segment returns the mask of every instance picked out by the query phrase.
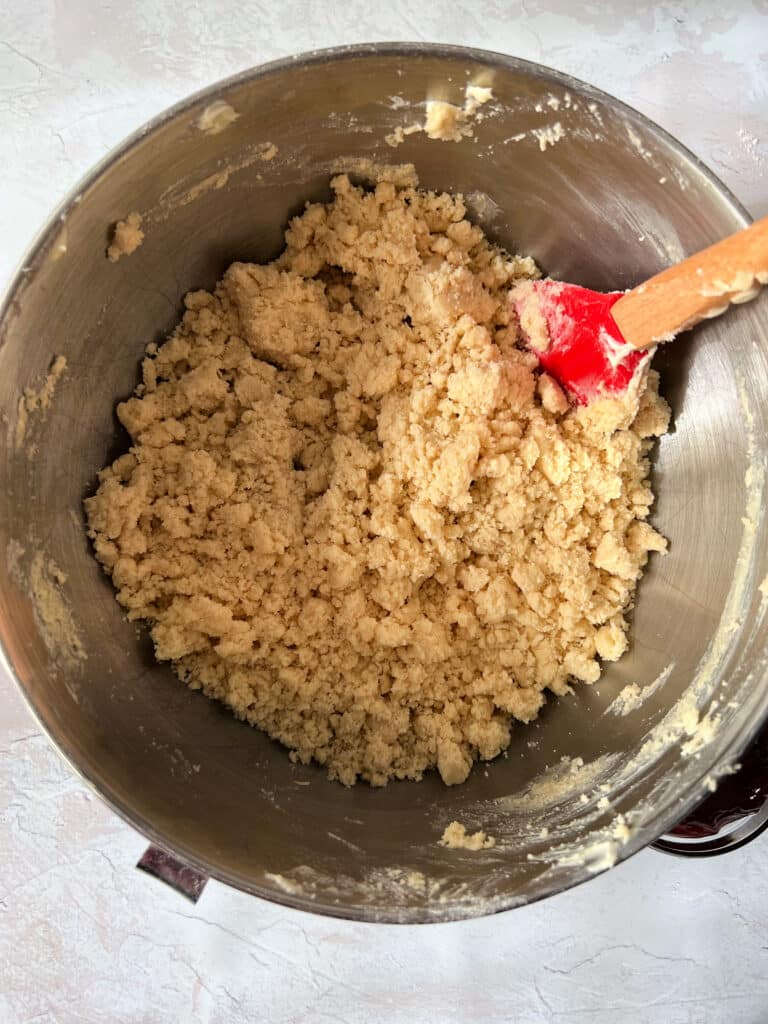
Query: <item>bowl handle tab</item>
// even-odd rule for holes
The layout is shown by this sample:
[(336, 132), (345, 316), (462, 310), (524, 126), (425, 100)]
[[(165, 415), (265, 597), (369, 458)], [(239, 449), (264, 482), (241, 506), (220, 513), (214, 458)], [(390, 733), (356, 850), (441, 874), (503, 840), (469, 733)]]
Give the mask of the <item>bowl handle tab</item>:
[(208, 880), (207, 876), (179, 860), (167, 852), (151, 844), (137, 863), (138, 868), (161, 880), (196, 904), (200, 897)]

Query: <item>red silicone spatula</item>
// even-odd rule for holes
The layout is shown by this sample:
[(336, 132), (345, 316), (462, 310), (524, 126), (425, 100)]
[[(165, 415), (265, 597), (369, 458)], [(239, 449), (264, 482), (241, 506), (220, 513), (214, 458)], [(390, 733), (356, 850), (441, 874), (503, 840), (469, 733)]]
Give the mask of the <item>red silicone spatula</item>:
[(671, 340), (679, 333), (725, 311), (729, 305), (749, 301), (768, 280), (768, 217), (667, 269), (628, 292), (599, 293), (578, 286), (548, 279), (522, 284), (511, 290), (511, 300), (519, 318), (525, 343), (540, 359), (542, 366), (564, 387), (575, 404), (587, 404), (599, 397), (620, 396), (646, 367), (656, 344)]

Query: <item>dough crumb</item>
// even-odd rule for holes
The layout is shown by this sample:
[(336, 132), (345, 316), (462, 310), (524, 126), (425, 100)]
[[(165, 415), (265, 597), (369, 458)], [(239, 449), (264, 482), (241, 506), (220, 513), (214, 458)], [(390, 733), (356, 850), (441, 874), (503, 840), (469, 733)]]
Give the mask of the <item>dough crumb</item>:
[(336, 158), (325, 165), (329, 173), (339, 176), (355, 175), (369, 183), (389, 182), (399, 188), (414, 187), (418, 186), (418, 176), (413, 163), (389, 164), (374, 161), (367, 157), (352, 157)]
[(543, 153), (549, 146), (553, 146), (566, 135), (561, 122), (557, 121), (552, 125), (542, 128), (532, 129), (532, 133), (538, 141), (539, 148)]
[[(18, 401), (16, 425), (14, 439), (16, 450), (21, 450), (24, 446), (32, 418), (36, 414), (42, 419), (51, 404), (59, 381), (67, 368), (67, 360), (62, 354), (54, 357), (49, 370), (41, 385), (37, 388), (27, 387)], [(28, 454), (34, 454), (34, 448), (28, 448)]]
[(283, 255), (268, 265), (233, 263), (213, 292), (189, 292), (182, 321), (163, 344), (147, 348), (140, 386), (116, 409), (133, 447), (100, 474), (99, 491), (85, 502), (90, 537), (130, 619), (148, 622), (158, 659), (170, 661), (184, 683), (228, 704), (236, 715), (282, 742), (299, 763), (317, 762), (344, 784), (420, 778), (434, 768), (448, 786), (465, 781), (475, 761), (495, 758), (510, 744), (512, 723), (535, 720), (548, 692), (559, 695), (600, 678), (601, 658), (618, 657), (626, 644), (627, 612), (649, 553), (665, 543), (646, 522), (654, 497), (647, 479), (652, 436), (666, 429), (668, 412), (652, 370), (626, 407), (571, 408), (540, 372), (537, 357), (523, 347), (508, 292), (539, 273), (532, 259), (494, 247), (467, 217), (463, 198), (381, 180), (371, 190), (354, 186), (343, 173), (332, 180), (333, 202), (310, 205), (289, 223)]
[(473, 132), (472, 126), (467, 123), (467, 112), (463, 109), (443, 100), (429, 100), (427, 103), (426, 116), (423, 129), (429, 139), (444, 141), (460, 142), (463, 138), (472, 136)]
[(483, 105), (493, 99), (493, 93), (491, 88), (478, 85), (468, 84), (465, 89), (465, 96), (464, 111), (469, 115), (473, 114)]
[(407, 136), (419, 132), (423, 130), (422, 125), (417, 122), (406, 126), (397, 126), (392, 133), (385, 136), (385, 142), (394, 148), (402, 143)]
[(450, 849), (461, 849), (475, 851), (494, 848), (496, 844), (496, 839), (481, 830), (471, 834), (467, 832), (466, 827), (458, 821), (453, 821), (446, 827), (440, 840), (440, 844)]
[(144, 232), (141, 228), (142, 218), (138, 212), (131, 212), (125, 219), (117, 222), (114, 229), (112, 241), (107, 250), (107, 258), (114, 263), (123, 257), (131, 254), (140, 247), (144, 239)]
[(238, 119), (240, 115), (227, 101), (217, 100), (207, 106), (202, 112), (197, 121), (197, 126), (204, 134), (213, 135), (219, 134)]
[(465, 99), (461, 107), (443, 100), (429, 99), (426, 105), (426, 116), (423, 124), (415, 123), (405, 127), (399, 126), (384, 138), (388, 145), (395, 147), (403, 142), (406, 136), (419, 131), (424, 131), (429, 138), (433, 140), (459, 142), (474, 135), (473, 121), (482, 105), (493, 99), (492, 88), (478, 85), (468, 84), (465, 89)]

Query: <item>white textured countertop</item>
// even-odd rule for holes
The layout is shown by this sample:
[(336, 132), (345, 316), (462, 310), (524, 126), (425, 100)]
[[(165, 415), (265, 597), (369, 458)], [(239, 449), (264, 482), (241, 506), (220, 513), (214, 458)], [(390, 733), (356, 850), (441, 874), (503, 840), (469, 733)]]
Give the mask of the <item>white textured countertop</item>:
[[(737, 853), (705, 862), (686, 862), (648, 851), (573, 892), (496, 917), (458, 924), (416, 927), (363, 925), (323, 919), (275, 907), (210, 882), (197, 907), (133, 867), (146, 843), (87, 792), (38, 732), (9, 679), (0, 675), (0, 1024), (170, 1024), (295, 1024), (306, 1022), (487, 1022), (603, 1024), (765, 1024), (768, 1010), (768, 834)], [(201, 86), (257, 63), (304, 49), (374, 40), (430, 40), (485, 47), (541, 62), (590, 81), (640, 109), (686, 143), (716, 171), (756, 217), (768, 213), (768, 10), (765, 1), (577, 4), (564, 0), (509, 0), (324, 4), (292, 0), (271, 4), (202, 0), (41, 0), (25, 4), (0, 0), (0, 155), (5, 183), (0, 191), (0, 279), (5, 279), (51, 208), (95, 161), (147, 118)]]

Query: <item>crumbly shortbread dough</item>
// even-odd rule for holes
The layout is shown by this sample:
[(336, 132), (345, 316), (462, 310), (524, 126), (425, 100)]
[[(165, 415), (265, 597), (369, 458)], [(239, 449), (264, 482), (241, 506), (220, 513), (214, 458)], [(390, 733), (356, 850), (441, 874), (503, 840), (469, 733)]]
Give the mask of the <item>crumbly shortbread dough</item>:
[(118, 406), (118, 416), (132, 437), (132, 450), (101, 473), (98, 493), (86, 501), (90, 536), (130, 618), (148, 620), (159, 660), (171, 660), (179, 676), (284, 743), (301, 763), (315, 759), (343, 783), (418, 777), (435, 766), (447, 784), (463, 782), (476, 758), (492, 759), (509, 744), (511, 722), (535, 719), (547, 690), (563, 695), (573, 680), (593, 682), (601, 675), (598, 658), (617, 659), (627, 647), (625, 615), (650, 550), (664, 550), (665, 540), (645, 521), (654, 498), (647, 480), (650, 437), (665, 431), (669, 414), (652, 372), (640, 397), (571, 410), (554, 380), (539, 373), (536, 357), (519, 347), (509, 287), (538, 273), (532, 261), (497, 249), (466, 218), (462, 198), (381, 182), (369, 193), (338, 176), (331, 205), (311, 205), (287, 228), (285, 253), (271, 265), (233, 264), (213, 293), (191, 292), (182, 322), (163, 346), (149, 346), (136, 396)]

